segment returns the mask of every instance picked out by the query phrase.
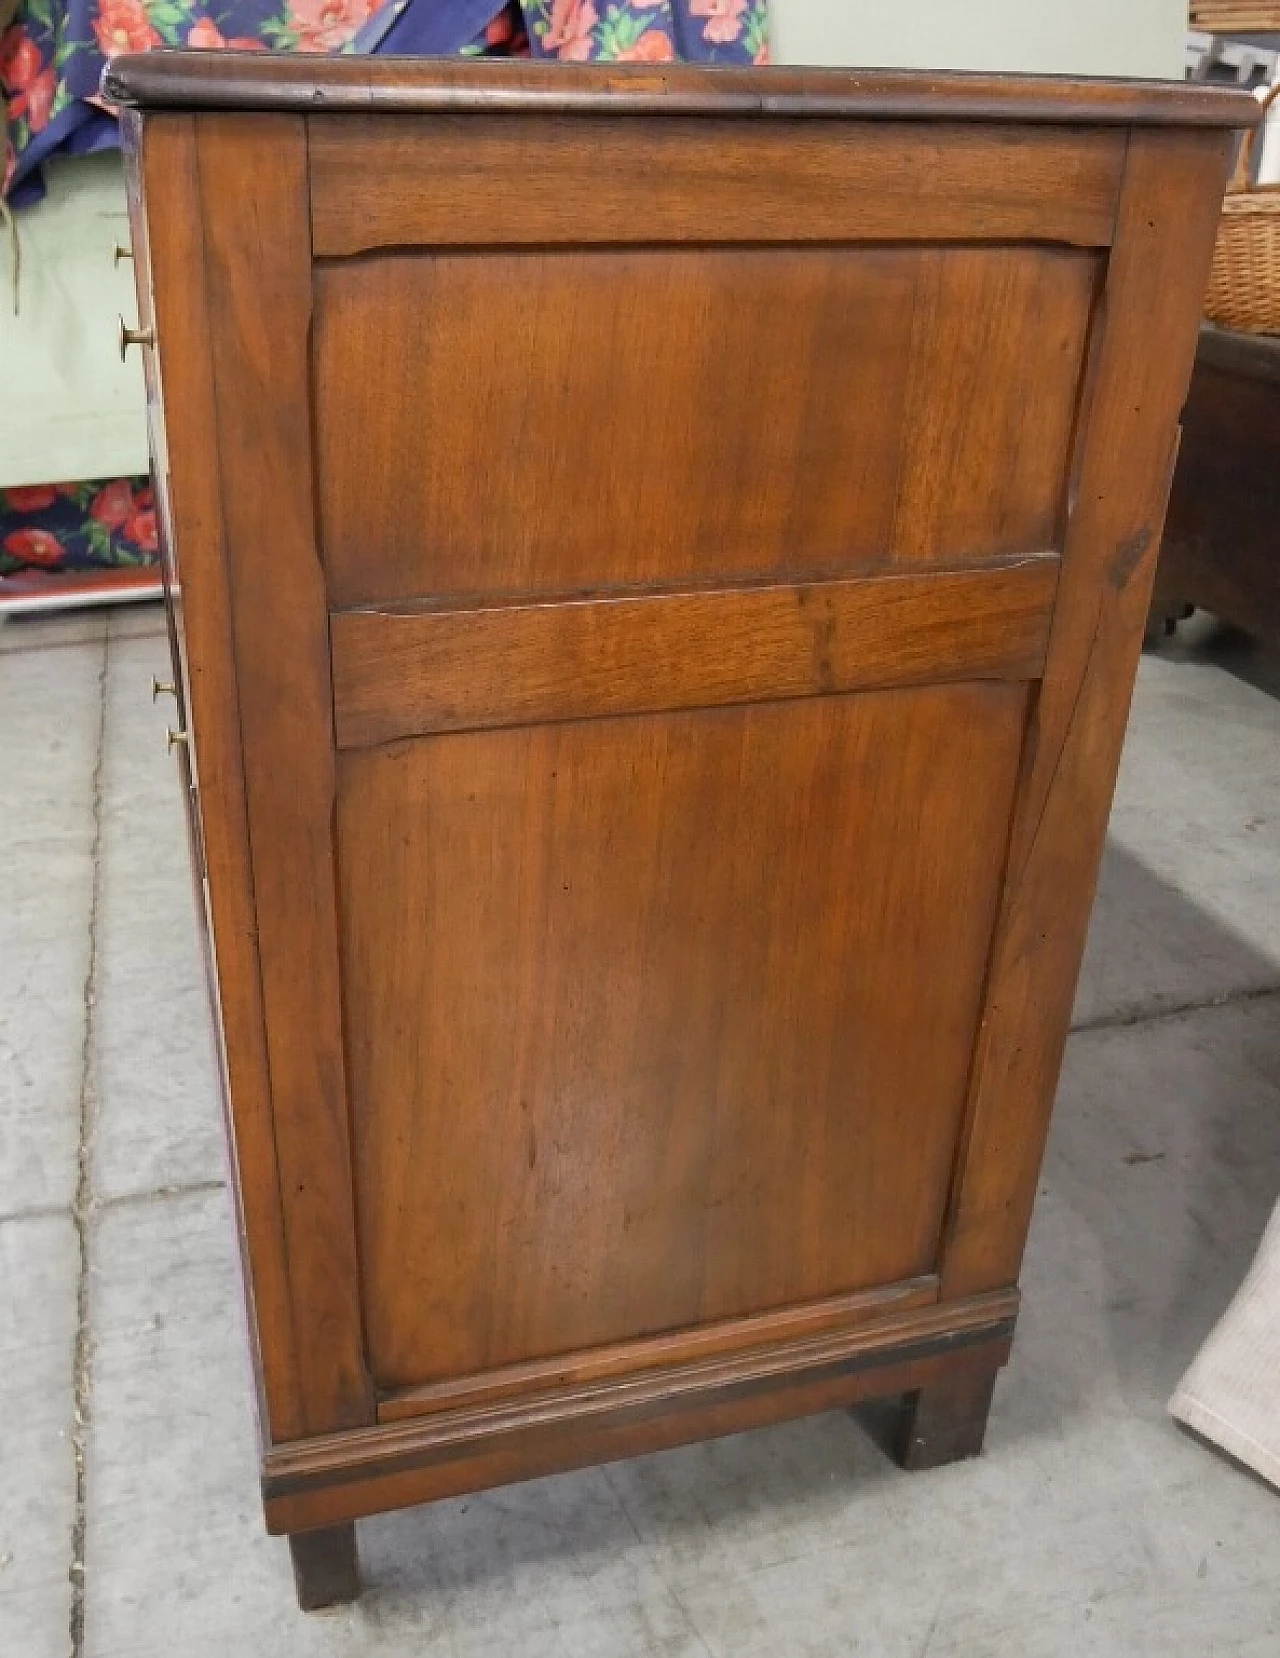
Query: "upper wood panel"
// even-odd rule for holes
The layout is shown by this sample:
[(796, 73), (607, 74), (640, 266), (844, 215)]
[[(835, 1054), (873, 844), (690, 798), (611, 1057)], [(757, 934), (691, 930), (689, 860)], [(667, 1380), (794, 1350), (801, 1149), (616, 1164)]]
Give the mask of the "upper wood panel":
[(1038, 248), (860, 249), (810, 247), (405, 254), (318, 266), (315, 279), (314, 398), (323, 551), (332, 603), (345, 606), (448, 594), (533, 591), (786, 573), (811, 575), (893, 563), (954, 565), (1054, 547), (1065, 508), (1065, 469), (1097, 273), (1096, 255)]
[(434, 111), (513, 110), (583, 114), (599, 112), (733, 114), (759, 119), (783, 115), (817, 119), (847, 117), (1230, 126), (1250, 126), (1261, 118), (1255, 101), (1233, 88), (1188, 83), (878, 69), (713, 68), (689, 66), (540, 64), (519, 61), (336, 57), (168, 51), (116, 57), (104, 70), (103, 91), (109, 101), (148, 108)]
[(316, 117), (309, 121), (313, 242), (316, 255), (346, 255), (379, 247), (551, 243), (1035, 240), (1098, 247), (1110, 243), (1124, 150), (1124, 135), (1117, 131), (878, 123), (794, 123), (785, 135), (777, 123), (719, 122), (685, 116), (640, 123), (624, 116), (569, 122), (509, 114), (500, 116)]
[(1027, 702), (1026, 685), (956, 686), (429, 738), (339, 756), (337, 823), (347, 1040), (369, 1360), (382, 1387), (404, 1385), (896, 1282), (932, 1268), (967, 1077)]

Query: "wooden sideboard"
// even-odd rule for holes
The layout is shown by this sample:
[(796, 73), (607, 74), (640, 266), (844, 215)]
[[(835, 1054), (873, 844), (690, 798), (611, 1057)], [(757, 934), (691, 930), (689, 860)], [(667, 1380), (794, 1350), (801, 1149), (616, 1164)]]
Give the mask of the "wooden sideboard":
[(1280, 648), (1280, 339), (1246, 335), (1206, 325), (1202, 330), (1191, 387), (1182, 419), (1183, 435), (1153, 596), (1153, 631), (1170, 631), (1191, 606), (1203, 608), (1268, 645)]
[(902, 1458), (916, 1467), (976, 1453), (1015, 1322), (1018, 1277), (1108, 815), (1232, 134), (1255, 106), (1222, 89), (878, 73), (664, 70), (157, 54), (115, 61), (105, 89), (126, 111), (138, 293), (173, 628), (179, 753), (212, 965), (257, 1373), (267, 1525), (289, 1535), (303, 1605), (356, 1592), (355, 1519), (373, 1512), (885, 1395), (902, 1397)]

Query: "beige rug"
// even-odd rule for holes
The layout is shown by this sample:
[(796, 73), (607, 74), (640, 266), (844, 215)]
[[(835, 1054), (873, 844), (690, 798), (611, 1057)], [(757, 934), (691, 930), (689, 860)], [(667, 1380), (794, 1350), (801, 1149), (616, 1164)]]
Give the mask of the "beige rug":
[(1280, 1489), (1280, 1209), (1277, 1205), (1245, 1282), (1182, 1380), (1168, 1405), (1171, 1414)]

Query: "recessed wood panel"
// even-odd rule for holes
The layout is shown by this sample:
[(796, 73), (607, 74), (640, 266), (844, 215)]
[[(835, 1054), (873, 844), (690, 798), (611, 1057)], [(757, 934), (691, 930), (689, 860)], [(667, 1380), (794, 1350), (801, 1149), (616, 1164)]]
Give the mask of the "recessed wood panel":
[(332, 603), (344, 606), (432, 595), (584, 588), (785, 572), (812, 575), (904, 562), (958, 563), (1056, 546), (1065, 504), (1065, 469), (1097, 270), (1095, 255), (1037, 248), (861, 249), (827, 247), (401, 254), (323, 265), (315, 273), (314, 398), (322, 540)]
[(979, 570), (887, 575), (801, 584), (650, 592), (636, 596), (391, 611), (351, 610), (331, 616), (335, 730), (340, 748), (367, 745), (425, 733), (772, 700), (851, 690), (985, 678), (1036, 678), (1043, 664), (1060, 564), (1055, 554)]
[(340, 757), (337, 823), (338, 874), (363, 1294), (369, 1359), (381, 1387), (402, 1386), (898, 1282), (932, 1269), (952, 1163), (1026, 709), (1026, 686), (993, 683), (421, 739)]
[(1089, 314), (1099, 271), (1090, 261), (1042, 255), (997, 256), (975, 250), (922, 253), (913, 298), (911, 345), (902, 369), (906, 382), (893, 542), (894, 562), (909, 565), (948, 563), (964, 555), (974, 557), (1057, 541), (1065, 521), (1067, 464), (1082, 375)]

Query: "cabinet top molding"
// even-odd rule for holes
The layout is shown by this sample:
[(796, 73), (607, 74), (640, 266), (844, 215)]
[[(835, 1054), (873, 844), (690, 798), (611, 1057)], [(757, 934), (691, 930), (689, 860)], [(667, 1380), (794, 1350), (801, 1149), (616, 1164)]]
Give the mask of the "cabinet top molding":
[(688, 66), (592, 66), (488, 60), (339, 57), (319, 62), (310, 56), (198, 51), (157, 51), (116, 57), (103, 72), (102, 95), (114, 104), (143, 109), (255, 110), (615, 115), (744, 116), (1180, 126), (1243, 128), (1259, 122), (1259, 104), (1250, 94), (1232, 87), (1194, 83), (971, 73), (798, 68), (729, 69)]

